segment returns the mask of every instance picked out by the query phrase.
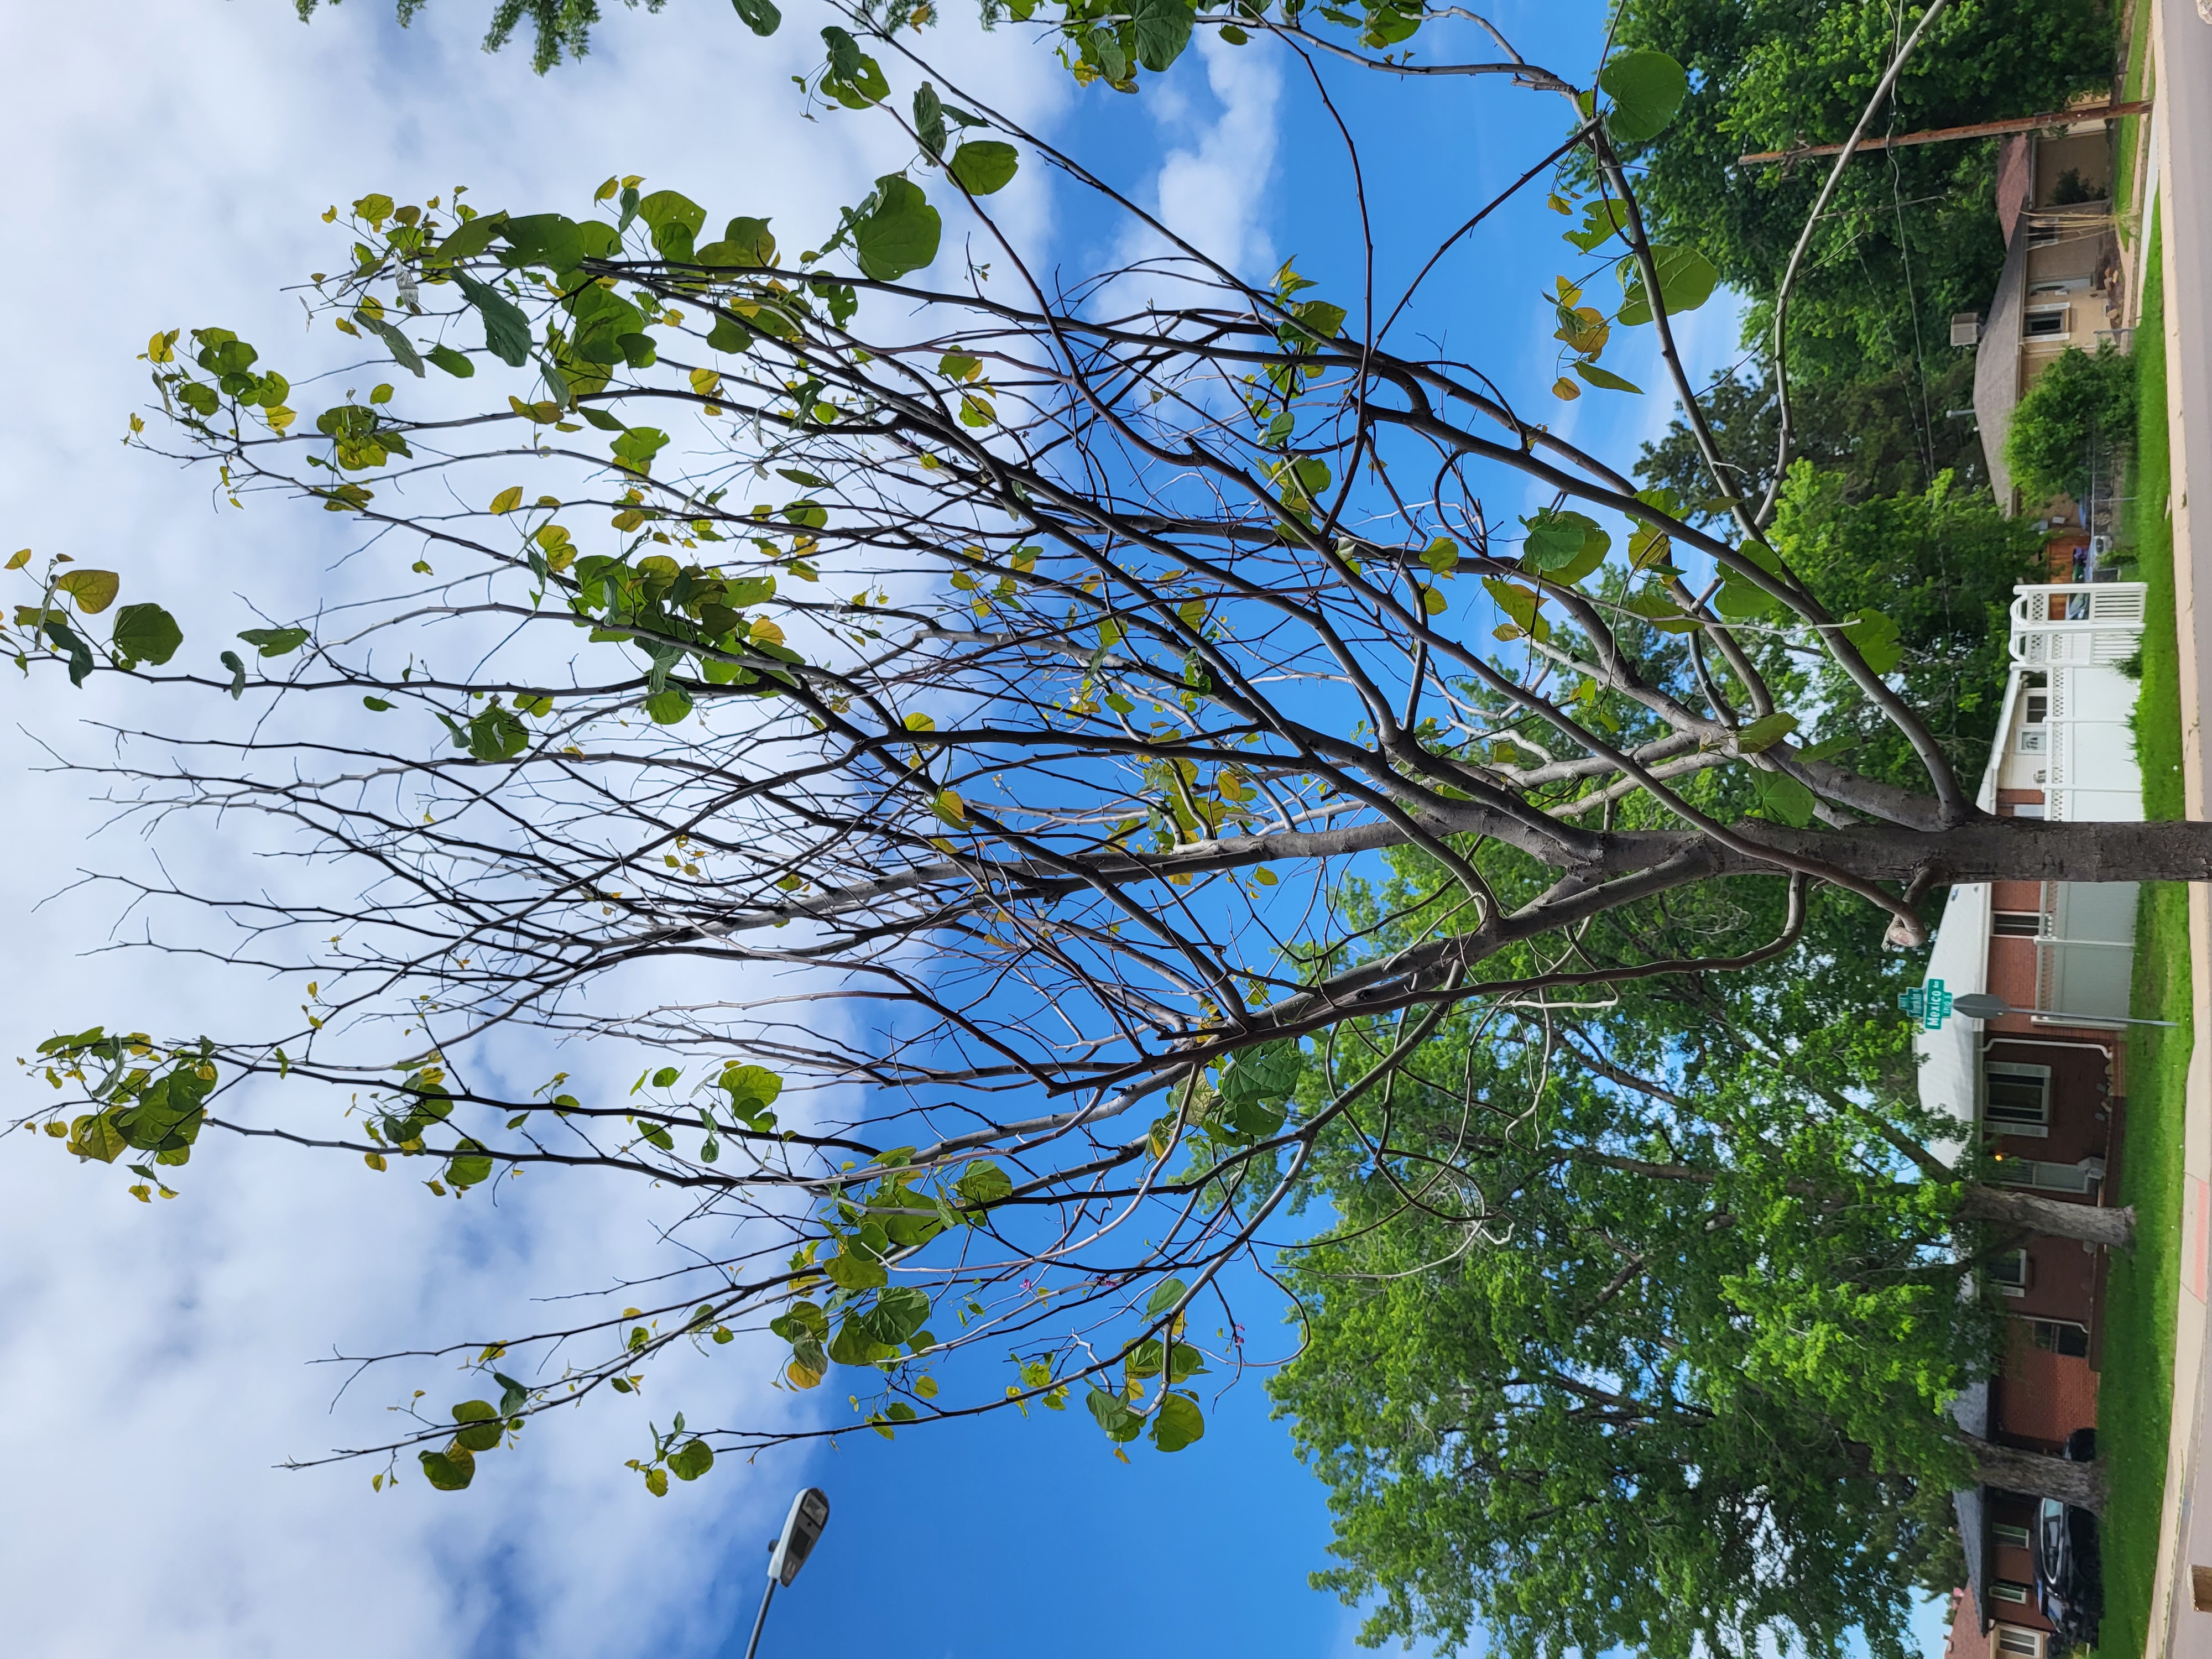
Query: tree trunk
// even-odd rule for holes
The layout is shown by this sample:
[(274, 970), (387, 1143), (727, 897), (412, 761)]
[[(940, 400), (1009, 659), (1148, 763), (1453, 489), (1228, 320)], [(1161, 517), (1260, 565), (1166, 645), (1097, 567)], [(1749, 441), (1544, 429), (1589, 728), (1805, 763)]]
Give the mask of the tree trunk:
[[(2212, 823), (2185, 820), (2150, 823), (2057, 820), (1982, 816), (1954, 827), (1909, 828), (1899, 823), (1861, 823), (1842, 830), (1790, 828), (1756, 821), (1737, 823), (1731, 832), (1745, 842), (1823, 861), (1866, 879), (1909, 882), (1923, 876), (1929, 886), (2005, 880), (2086, 883), (2212, 880)], [(1646, 868), (1703, 844), (1721, 873), (1757, 867), (1753, 858), (1713, 843), (1694, 830), (1618, 831), (1604, 838), (1607, 867)]]
[(2048, 1497), (2101, 1516), (2107, 1502), (2102, 1463), (2076, 1462), (2055, 1455), (1976, 1441), (1977, 1467), (1974, 1478), (1980, 1484), (2031, 1497)]
[(2020, 1227), (2041, 1236), (2069, 1238), (2124, 1250), (2132, 1249), (2136, 1215), (2132, 1206), (2106, 1206), (2064, 1201), (2016, 1189), (1970, 1183), (1964, 1190), (1957, 1213), (1963, 1218), (1994, 1222)]

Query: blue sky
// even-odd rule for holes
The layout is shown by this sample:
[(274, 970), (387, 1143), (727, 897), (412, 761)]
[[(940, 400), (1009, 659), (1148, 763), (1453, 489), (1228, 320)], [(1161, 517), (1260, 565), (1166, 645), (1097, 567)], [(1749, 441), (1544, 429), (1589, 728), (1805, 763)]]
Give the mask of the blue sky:
[[(144, 1211), (112, 1178), (17, 1136), (0, 1173), (0, 1460), (18, 1497), (0, 1519), (0, 1572), (18, 1652), (81, 1656), (410, 1653), (438, 1659), (651, 1652), (675, 1659), (742, 1652), (768, 1537), (797, 1484), (823, 1485), (836, 1509), (821, 1553), (775, 1613), (765, 1651), (952, 1656), (1249, 1653), (1300, 1659), (1350, 1652), (1354, 1615), (1304, 1586), (1329, 1535), (1323, 1500), (1251, 1381), (1213, 1405), (1199, 1448), (1121, 1465), (1080, 1412), (1007, 1419), (722, 1465), (698, 1486), (654, 1501), (623, 1468), (637, 1426), (600, 1410), (545, 1427), (463, 1499), (370, 1496), (365, 1468), (286, 1474), (273, 1462), (379, 1437), (391, 1391), (306, 1361), (482, 1324), (532, 1295), (586, 1287), (653, 1261), (652, 1206), (551, 1177), (500, 1211), (391, 1207), (361, 1175), (246, 1147), (209, 1160), (177, 1204)], [(112, 445), (144, 387), (135, 356), (153, 329), (220, 320), (259, 339), (297, 325), (277, 287), (331, 258), (322, 208), (375, 189), (415, 198), (467, 180), (481, 202), (580, 211), (600, 178), (629, 171), (791, 227), (823, 227), (904, 156), (858, 121), (800, 122), (787, 76), (816, 56), (805, 7), (773, 42), (755, 42), (716, 0), (676, 0), (659, 20), (613, 8), (590, 61), (537, 81), (520, 50), (488, 60), (475, 50), (489, 0), (438, 0), (404, 33), (386, 0), (351, 0), (302, 29), (283, 0), (76, 0), (10, 17), (5, 295), (21, 375), (0, 414), (8, 542), (156, 572), (212, 617), (239, 592), (304, 596), (322, 579), (326, 529), (277, 516), (228, 522), (199, 483)], [(1341, 195), (1345, 165), (1282, 58), (1257, 48), (1195, 51), (1141, 100), (1075, 89), (1012, 29), (986, 41), (956, 17), (928, 44), (1012, 113), (1112, 166), (1131, 192), (1249, 275), (1286, 258), (1340, 297), (1358, 277)], [(9, 694), (2, 1015), (14, 1051), (129, 1005), (214, 1024), (240, 993), (132, 957), (82, 956), (112, 918), (97, 897), (56, 894), (87, 861), (136, 856), (68, 781), (32, 775), (35, 733), (82, 751), (101, 705), (44, 678)], [(1382, 241), (1439, 233), (1554, 141), (1562, 106), (1498, 84), (1413, 88), (1376, 76), (1337, 82), (1348, 120), (1366, 137), (1371, 208)], [(1561, 222), (1533, 205), (1432, 277), (1417, 319), (1537, 398), (1555, 374), (1540, 289), (1562, 266)], [(1079, 272), (1111, 246), (1107, 232), (1035, 167), (1003, 198), (1016, 233)], [(1531, 58), (1587, 79), (1602, 29), (1600, 7), (1516, 0), (1494, 15)], [(748, 1351), (678, 1376), (698, 1420), (817, 1410), (764, 1390), (767, 1354)], [(1671, 400), (1591, 395), (1558, 416), (1600, 447), (1656, 432)], [(1734, 347), (1734, 313), (1720, 300), (1686, 323), (1685, 345), (1708, 368)], [(252, 873), (217, 837), (166, 848), (204, 870)], [(1638, 343), (1607, 360), (1639, 384), (1660, 385)]]

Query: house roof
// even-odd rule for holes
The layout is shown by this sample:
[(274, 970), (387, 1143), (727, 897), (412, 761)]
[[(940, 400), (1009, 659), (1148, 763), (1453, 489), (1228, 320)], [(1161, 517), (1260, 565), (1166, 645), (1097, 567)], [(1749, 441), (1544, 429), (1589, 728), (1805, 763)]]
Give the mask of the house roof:
[[(1956, 1133), (1929, 1148), (1941, 1160), (1950, 1164), (1964, 1156), (1970, 1143), (1976, 1110), (1976, 1022), (1954, 1016), (1938, 1030), (1917, 1031), (1913, 1045), (1918, 1062), (1918, 1092), (1923, 1108), (1948, 1115), (1957, 1125)], [(1942, 980), (1953, 996), (1984, 991), (1992, 890), (1988, 884), (1968, 884), (1953, 887), (1925, 969), (1928, 980)]]
[[(1929, 1150), (1947, 1164), (1954, 1163), (1970, 1146), (1977, 1109), (1976, 1023), (1965, 1018), (1953, 1018), (1938, 1030), (1917, 1031), (1914, 1040), (1919, 1097), (1923, 1107), (1948, 1115), (1959, 1126), (1957, 1136), (1933, 1144)], [(1932, 945), (1925, 977), (1942, 980), (1953, 996), (1984, 992), (1993, 891), (1986, 883), (1953, 886)], [(1999, 769), (2023, 683), (2023, 672), (2015, 665), (2008, 676), (1996, 727), (1998, 735), (1978, 787), (1976, 805), (1985, 812), (1995, 810)]]
[[(1976, 1022), (1953, 1018), (1938, 1030), (1917, 1032), (1914, 1048), (1919, 1062), (1918, 1092), (1923, 1106), (1947, 1112), (1959, 1125), (1958, 1138), (1937, 1142), (1929, 1148), (1941, 1160), (1954, 1164), (1971, 1146), (1977, 1114)], [(1926, 976), (1942, 979), (1954, 995), (1984, 991), (1993, 889), (1985, 883), (1954, 886), (1931, 947)], [(1952, 1494), (1967, 1572), (1959, 1613), (1984, 1634), (1989, 1630), (1986, 1491), (1978, 1486)], [(1992, 749), (1977, 791), (1976, 804), (1984, 811), (1995, 811), (2001, 763), (2025, 678), (2017, 665), (2008, 672)], [(1948, 1413), (1966, 1433), (1986, 1439), (1990, 1428), (1991, 1385), (1986, 1379), (1972, 1383), (1951, 1401)]]
[[(1988, 1537), (1985, 1489), (1978, 1486), (1954, 1492), (1954, 1505), (1964, 1552), (1967, 1579), (1964, 1598), (1981, 1631), (1987, 1632), (1991, 1623), (1987, 1601), (1986, 1541)], [(1985, 1410), (1988, 1385), (1984, 1383), (1976, 1386), (1984, 1400)]]
[(2022, 236), (2011, 240), (1996, 292), (1982, 326), (1977, 349), (1972, 404), (1995, 495), (2002, 509), (2009, 512), (2014, 489), (2002, 452), (2019, 391), (2019, 361), (2021, 341), (2028, 238)]
[(2029, 134), (2014, 134), (2006, 138), (2001, 146), (1995, 179), (1996, 208), (2002, 238), (2009, 248), (2021, 216), (2033, 204), (2034, 152)]

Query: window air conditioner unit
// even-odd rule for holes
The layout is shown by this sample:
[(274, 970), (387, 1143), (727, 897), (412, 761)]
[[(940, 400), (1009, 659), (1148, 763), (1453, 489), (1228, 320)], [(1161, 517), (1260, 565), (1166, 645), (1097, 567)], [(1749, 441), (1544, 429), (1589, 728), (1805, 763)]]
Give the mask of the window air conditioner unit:
[(1978, 345), (1981, 330), (1982, 318), (1979, 313), (1954, 313), (1950, 323), (1950, 343), (1955, 348)]

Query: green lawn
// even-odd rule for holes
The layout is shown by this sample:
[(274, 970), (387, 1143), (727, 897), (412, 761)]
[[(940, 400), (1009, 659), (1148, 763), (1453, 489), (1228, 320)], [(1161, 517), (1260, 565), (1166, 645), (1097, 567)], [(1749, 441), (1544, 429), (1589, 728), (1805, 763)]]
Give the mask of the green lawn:
[[(2166, 1471), (2179, 1279), (2185, 1085), (2191, 1048), (2191, 986), (2185, 886), (2161, 883), (2143, 887), (2138, 921), (2132, 1006), (2136, 1016), (2178, 1021), (2179, 1030), (2136, 1028), (2128, 1039), (2126, 1108), (2118, 1195), (2138, 1210), (2138, 1245), (2131, 1257), (2114, 1259), (2108, 1282), (2099, 1411), (2101, 1453), (2108, 1462), (2113, 1498), (2103, 1541), (2107, 1604), (2099, 1653), (2133, 1659), (2145, 1652)], [(2139, 447), (2129, 537), (2148, 598), (2141, 690), (2135, 722), (2148, 817), (2172, 820), (2184, 815), (2172, 538), (2166, 506), (2170, 479), (2157, 227), (2153, 220), (2148, 289), (2138, 340)]]

